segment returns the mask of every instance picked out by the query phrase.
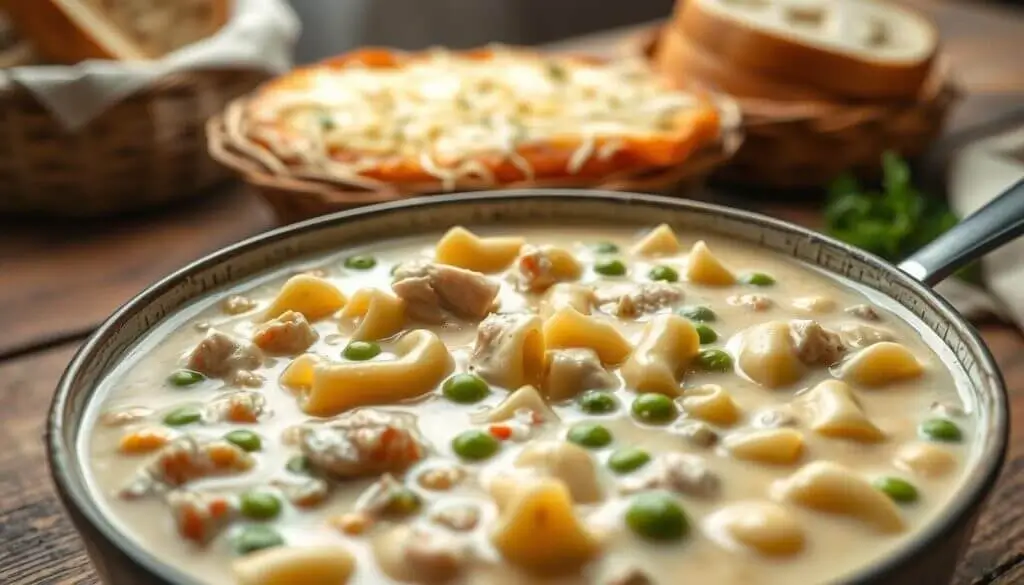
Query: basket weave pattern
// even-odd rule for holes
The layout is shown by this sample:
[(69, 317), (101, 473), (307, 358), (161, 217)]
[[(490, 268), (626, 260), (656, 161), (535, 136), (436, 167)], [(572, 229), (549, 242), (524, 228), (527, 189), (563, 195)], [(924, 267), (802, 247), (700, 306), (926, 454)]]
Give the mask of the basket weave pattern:
[[(795, 188), (818, 187), (829, 182), (845, 171), (853, 171), (863, 175), (877, 174), (882, 153), (886, 150), (894, 150), (907, 157), (921, 155), (941, 131), (947, 115), (960, 96), (959, 90), (949, 77), (945, 68), (939, 65), (916, 100), (902, 103), (879, 103), (849, 104), (818, 102), (778, 102), (745, 98), (736, 100), (742, 113), (745, 139), (733, 158), (714, 173), (714, 177), (730, 183), (777, 188)], [(661, 30), (660, 26), (642, 32), (624, 45), (627, 55), (651, 58), (656, 52)]]
[(169, 77), (117, 104), (77, 132), (68, 132), (29, 92), (9, 82), (0, 88), (0, 212), (31, 212), (73, 216), (93, 216), (148, 207), (195, 194), (228, 178), (228, 174), (207, 156), (204, 123), (229, 100), (247, 92), (267, 78), (265, 73), (245, 71), (204, 71)]

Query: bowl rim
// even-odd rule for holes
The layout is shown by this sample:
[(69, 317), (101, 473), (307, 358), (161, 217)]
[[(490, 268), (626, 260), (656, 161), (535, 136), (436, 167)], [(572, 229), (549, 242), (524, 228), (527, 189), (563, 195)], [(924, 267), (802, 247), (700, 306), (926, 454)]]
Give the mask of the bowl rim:
[[(51, 477), (64, 506), (87, 522), (90, 528), (147, 573), (173, 585), (203, 585), (198, 581), (162, 560), (123, 532), (104, 514), (85, 479), (84, 466), (76, 466), (72, 457), (82, 429), (76, 429), (71, 446), (64, 443), (66, 422), (63, 415), (69, 408), (75, 381), (105, 338), (116, 333), (121, 323), (196, 272), (221, 265), (237, 255), (277, 242), (380, 214), (413, 213), (419, 208), (466, 204), (480, 204), (558, 200), (658, 207), (714, 214), (746, 224), (764, 226), (840, 248), (846, 258), (853, 258), (880, 270), (925, 299), (962, 340), (968, 343), (978, 359), (978, 365), (990, 378), (991, 384), (972, 384), (972, 394), (989, 398), (988, 442), (981, 446), (975, 465), (975, 472), (965, 477), (957, 493), (948, 504), (946, 513), (934, 519), (925, 529), (900, 544), (884, 556), (852, 573), (843, 583), (865, 585), (926, 552), (929, 547), (972, 518), (991, 492), (1004, 463), (1009, 431), (1009, 402), (1005, 382), (994, 358), (975, 328), (940, 295), (888, 262), (863, 250), (800, 226), (754, 212), (711, 203), (654, 195), (595, 190), (559, 189), (526, 189), (463, 193), (402, 200), (341, 211), (270, 230), (212, 252), (180, 268), (144, 289), (116, 310), (79, 348), (59, 380), (46, 421), (45, 444)], [(86, 403), (95, 396), (96, 385), (91, 386), (82, 402)], [(993, 395), (984, 396), (985, 387)]]

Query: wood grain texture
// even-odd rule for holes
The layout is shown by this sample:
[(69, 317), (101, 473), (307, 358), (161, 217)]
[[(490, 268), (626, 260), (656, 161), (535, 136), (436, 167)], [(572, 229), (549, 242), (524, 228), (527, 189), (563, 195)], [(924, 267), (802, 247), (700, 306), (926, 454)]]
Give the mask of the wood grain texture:
[(5, 333), (0, 339), (0, 357), (26, 347), (88, 332), (119, 306), (151, 283), (207, 253), (273, 226), (269, 212), (255, 197), (239, 188), (231, 188), (225, 191), (174, 209), (165, 209), (124, 220), (53, 222), (0, 221), (0, 329)]

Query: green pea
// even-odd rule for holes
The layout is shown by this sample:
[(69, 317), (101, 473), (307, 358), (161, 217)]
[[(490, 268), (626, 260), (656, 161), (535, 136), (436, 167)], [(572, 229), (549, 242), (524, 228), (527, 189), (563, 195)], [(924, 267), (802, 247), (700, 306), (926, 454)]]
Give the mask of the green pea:
[(251, 490), (244, 493), (240, 496), (240, 510), (243, 515), (249, 518), (259, 520), (269, 520), (280, 514), (282, 506), (280, 499), (272, 493), (265, 491)]
[(679, 278), (678, 272), (673, 268), (666, 266), (656, 266), (650, 270), (648, 276), (653, 281), (677, 282)]
[(634, 447), (625, 447), (617, 450), (611, 454), (608, 460), (608, 465), (610, 469), (616, 473), (623, 474), (632, 472), (647, 464), (651, 460), (651, 456), (644, 450)]
[(256, 525), (246, 527), (239, 532), (233, 540), (233, 545), (236, 551), (240, 554), (246, 554), (260, 550), (280, 546), (284, 544), (284, 540), (278, 532), (269, 526)]
[(580, 409), (589, 414), (605, 414), (613, 412), (618, 409), (618, 401), (611, 393), (597, 390), (587, 390), (580, 395), (577, 399)]
[(387, 503), (383, 509), (386, 514), (397, 516), (407, 516), (416, 513), (422, 506), (422, 500), (418, 494), (412, 490), (406, 487), (401, 487), (392, 493)]
[(918, 490), (911, 484), (899, 477), (878, 477), (873, 483), (876, 488), (883, 492), (896, 502), (903, 503), (912, 503), (918, 499)]
[(446, 380), (442, 386), (442, 394), (448, 399), (454, 402), (465, 404), (475, 403), (481, 401), (490, 394), (490, 388), (488, 384), (478, 376), (468, 373), (461, 373), (452, 376)]
[(351, 269), (362, 270), (368, 270), (373, 268), (377, 263), (376, 259), (372, 256), (366, 255), (357, 255), (355, 256), (351, 256), (345, 259), (344, 266)]
[(225, 440), (236, 445), (246, 451), (251, 452), (260, 450), (262, 446), (262, 441), (259, 435), (252, 431), (241, 429), (228, 432), (224, 437)]
[(773, 277), (767, 274), (758, 272), (752, 272), (744, 275), (740, 277), (740, 281), (746, 284), (762, 287), (774, 285), (776, 281)]
[(693, 305), (690, 305), (679, 308), (677, 312), (680, 315), (694, 322), (711, 322), (716, 321), (717, 317), (713, 310), (705, 306)]
[(573, 425), (568, 431), (567, 436), (567, 440), (582, 446), (590, 448), (599, 448), (607, 446), (611, 443), (613, 438), (611, 433), (605, 426), (595, 423), (583, 422)]
[(601, 254), (611, 254), (619, 252), (620, 249), (618, 245), (608, 241), (602, 241), (594, 244), (593, 247), (594, 252)]
[(468, 430), (458, 435), (453, 439), (452, 444), (453, 451), (461, 457), (469, 460), (478, 461), (489, 458), (499, 451), (500, 446), (499, 441), (489, 433), (478, 430)]
[(635, 533), (642, 538), (659, 541), (668, 541), (681, 539), (687, 534), (689, 526), (687, 518), (681, 506), (669, 494), (661, 492), (648, 492), (636, 496), (629, 505), (625, 517), (626, 524)]
[(180, 407), (166, 414), (163, 419), (164, 424), (171, 426), (182, 426), (198, 422), (202, 419), (202, 414), (199, 408), (192, 406)]
[(697, 333), (698, 333), (700, 344), (709, 344), (715, 342), (718, 338), (717, 332), (709, 326), (703, 323), (699, 323), (695, 327)]
[(296, 455), (289, 459), (286, 464), (286, 468), (289, 472), (300, 475), (309, 475), (312, 471), (312, 467), (308, 457), (301, 455)]
[(617, 259), (598, 259), (594, 265), (594, 271), (605, 276), (621, 276), (626, 274), (627, 270), (624, 263)]
[(366, 361), (375, 357), (381, 353), (381, 347), (376, 342), (360, 341), (353, 341), (346, 346), (343, 351), (343, 355), (346, 359), (354, 361)]
[(206, 378), (201, 374), (191, 370), (182, 369), (174, 371), (168, 378), (168, 380), (172, 385), (181, 387), (190, 386), (201, 382)]
[(672, 399), (662, 394), (654, 393), (642, 393), (632, 403), (631, 409), (634, 416), (644, 422), (655, 424), (665, 424), (675, 419), (678, 415), (678, 408)]
[(717, 349), (704, 349), (699, 352), (697, 362), (701, 368), (708, 371), (721, 372), (727, 372), (731, 370), (733, 365), (732, 357), (728, 353), (723, 350)]
[(958, 442), (962, 440), (962, 433), (960, 429), (956, 424), (949, 420), (940, 418), (934, 418), (923, 421), (919, 427), (919, 432), (926, 437), (933, 440), (947, 442)]

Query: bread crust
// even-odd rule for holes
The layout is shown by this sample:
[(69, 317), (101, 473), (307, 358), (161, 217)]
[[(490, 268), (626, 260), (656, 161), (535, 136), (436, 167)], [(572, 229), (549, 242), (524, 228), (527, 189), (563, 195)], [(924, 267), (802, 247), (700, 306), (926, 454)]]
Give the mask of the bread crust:
[(658, 70), (678, 87), (691, 87), (696, 83), (703, 84), (712, 89), (737, 97), (757, 98), (784, 101), (827, 101), (837, 99), (814, 88), (790, 84), (747, 71), (741, 70), (688, 41), (676, 27), (665, 27), (661, 35), (655, 60)]
[(929, 74), (938, 48), (937, 33), (932, 25), (914, 13), (897, 6), (886, 5), (886, 10), (899, 11), (927, 29), (934, 49), (922, 60), (910, 62), (877, 61), (817, 47), (777, 35), (771, 31), (723, 15), (712, 9), (705, 9), (701, 0), (678, 2), (673, 24), (692, 44), (697, 45), (737, 68), (790, 85), (814, 88), (824, 93), (860, 100), (911, 99), (918, 94)]

